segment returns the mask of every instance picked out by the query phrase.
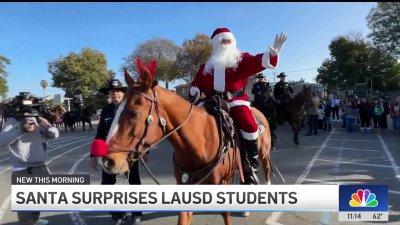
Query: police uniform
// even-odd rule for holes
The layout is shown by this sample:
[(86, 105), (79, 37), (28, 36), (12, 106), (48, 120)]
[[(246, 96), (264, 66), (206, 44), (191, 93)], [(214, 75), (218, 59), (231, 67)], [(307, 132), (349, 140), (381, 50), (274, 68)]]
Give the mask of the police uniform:
[[(104, 107), (101, 111), (100, 119), (96, 134), (95, 139), (100, 139), (106, 141), (108, 134), (112, 124), (113, 118), (114, 120), (116, 110), (116, 106), (113, 102)], [(137, 185), (141, 184), (139, 173), (139, 165), (137, 160), (130, 168), (129, 176), (128, 180), (130, 184)], [(110, 90), (115, 89), (119, 89), (126, 90), (126, 88), (122, 87), (122, 83), (116, 79), (112, 79), (109, 83), (108, 87), (100, 89), (100, 93), (101, 92), (105, 94)], [(102, 170), (102, 179), (101, 184), (106, 185), (112, 185), (116, 183), (116, 174), (109, 174)], [(112, 218), (115, 220), (122, 219), (126, 218), (126, 212), (111, 212)], [(132, 217), (138, 217), (142, 216), (142, 212), (132, 212)], [(93, 157), (93, 154), (90, 155)]]
[[(292, 95), (294, 91), (293, 90), (289, 83), (285, 81), (280, 81), (276, 83), (274, 87), (274, 96), (276, 100), (279, 100), (279, 103), (277, 108), (278, 110), (277, 114), (278, 116), (278, 123), (282, 125), (284, 123), (283, 112), (283, 106), (284, 102), (291, 98), (291, 93)], [(282, 77), (286, 77), (285, 73), (281, 73), (277, 76), (278, 78)]]
[[(275, 137), (274, 129), (276, 129), (276, 121), (275, 123), (276, 115), (276, 106), (275, 108), (276, 103), (273, 97), (270, 96), (272, 89), (268, 82), (264, 81), (259, 81), (253, 84), (252, 94), (254, 95), (254, 99), (253, 103), (254, 107), (264, 114), (265, 117), (267, 118), (270, 130), (271, 140), (271, 146), (274, 150), (275, 146), (275, 142), (276, 136)], [(260, 74), (259, 74), (255, 77), (256, 79), (265, 78), (261, 72)]]

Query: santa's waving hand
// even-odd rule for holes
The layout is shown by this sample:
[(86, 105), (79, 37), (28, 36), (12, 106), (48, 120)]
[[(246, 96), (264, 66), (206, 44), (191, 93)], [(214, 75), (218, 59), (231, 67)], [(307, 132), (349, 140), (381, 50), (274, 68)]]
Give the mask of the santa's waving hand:
[(274, 42), (273, 46), (270, 46), (270, 52), (272, 56), (278, 55), (282, 49), (284, 44), (285, 43), (287, 39), (287, 35), (285, 33), (281, 33), (280, 35), (277, 34), (275, 38), (275, 42)]

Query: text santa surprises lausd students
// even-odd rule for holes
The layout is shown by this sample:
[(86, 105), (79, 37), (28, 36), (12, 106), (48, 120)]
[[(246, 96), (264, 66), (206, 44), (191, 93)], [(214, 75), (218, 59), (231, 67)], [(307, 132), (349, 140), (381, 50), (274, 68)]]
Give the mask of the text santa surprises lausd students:
[[(27, 107), (26, 110), (22, 110), (14, 117), (8, 119), (3, 130), (0, 132), (0, 146), (8, 148), (11, 152), (12, 170), (12, 175), (38, 175), (43, 174), (48, 175), (50, 172), (46, 164), (47, 154), (47, 139), (55, 139), (59, 137), (59, 132), (57, 128), (50, 125), (48, 121), (42, 117), (38, 117), (38, 112)], [(22, 225), (44, 225), (49, 223), (49, 221), (39, 218), (41, 212), (17, 212), (19, 224)]]
[[(251, 171), (245, 172), (245, 183), (252, 184), (256, 184), (258, 179), (253, 171), (257, 171), (259, 166), (258, 159), (258, 148), (257, 144), (258, 132), (258, 126), (254, 119), (250, 109), (250, 103), (245, 92), (248, 77), (258, 73), (267, 68), (275, 68), (278, 63), (279, 54), (287, 38), (286, 34), (276, 35), (275, 41), (269, 51), (254, 56), (246, 52), (242, 53), (236, 46), (236, 40), (233, 34), (228, 28), (217, 28), (211, 36), (212, 46), (212, 53), (207, 62), (201, 65), (192, 83), (189, 98), (191, 102), (198, 102), (203, 93), (208, 98), (216, 94), (224, 96), (224, 100), (226, 100), (230, 108), (230, 115), (240, 131), (242, 138), (242, 146), (246, 146), (248, 159), (250, 164)], [(243, 155), (242, 159), (246, 159)], [(242, 160), (246, 163), (246, 160)]]

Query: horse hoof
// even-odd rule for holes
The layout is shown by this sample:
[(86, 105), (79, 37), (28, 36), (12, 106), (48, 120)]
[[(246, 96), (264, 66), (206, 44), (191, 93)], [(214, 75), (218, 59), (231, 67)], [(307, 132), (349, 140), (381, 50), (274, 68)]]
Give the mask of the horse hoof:
[(299, 144), (297, 144), (296, 147), (300, 148), (302, 146)]
[(250, 214), (250, 212), (243, 212), (240, 214), (244, 217), (248, 217)]

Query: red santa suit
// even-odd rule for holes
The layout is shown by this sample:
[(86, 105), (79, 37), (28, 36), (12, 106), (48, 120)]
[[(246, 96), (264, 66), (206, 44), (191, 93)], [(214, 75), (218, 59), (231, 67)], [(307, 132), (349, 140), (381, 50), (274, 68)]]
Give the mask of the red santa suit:
[(238, 63), (236, 68), (228, 68), (222, 69), (214, 68), (209, 72), (205, 70), (205, 64), (201, 65), (192, 83), (192, 88), (199, 88), (204, 93), (207, 98), (213, 95), (215, 91), (223, 92), (228, 91), (234, 92), (242, 90), (244, 94), (241, 96), (237, 96), (227, 100), (230, 107), (230, 115), (239, 129), (244, 139), (249, 140), (255, 140), (258, 136), (258, 127), (254, 119), (250, 109), (250, 103), (247, 94), (245, 93), (248, 77), (258, 73), (267, 68), (276, 68), (278, 61), (278, 55), (272, 56), (268, 53), (262, 53), (254, 56), (247, 53), (241, 53), (241, 59)]

